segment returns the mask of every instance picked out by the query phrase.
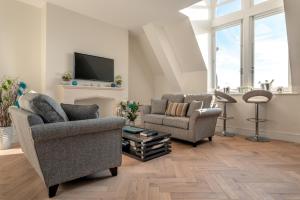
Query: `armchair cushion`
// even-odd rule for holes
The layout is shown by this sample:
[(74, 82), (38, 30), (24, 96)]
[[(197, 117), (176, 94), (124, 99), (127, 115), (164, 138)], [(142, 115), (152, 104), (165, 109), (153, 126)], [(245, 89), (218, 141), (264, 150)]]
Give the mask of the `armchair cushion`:
[(95, 104), (91, 105), (85, 105), (67, 104), (63, 104), (62, 102), (61, 106), (65, 112), (70, 121), (82, 120), (91, 119), (95, 119), (99, 117), (98, 110), (99, 110), (99, 106)]
[(37, 93), (28, 93), (20, 97), (19, 102), (20, 107), (25, 110), (34, 113), (38, 115), (42, 118), (45, 123), (50, 123), (63, 122), (68, 121), (68, 118), (64, 111), (59, 104), (58, 104), (50, 97), (49, 96)]
[(124, 118), (116, 117), (112, 117), (108, 118), (103, 118), (84, 120), (63, 122), (47, 124), (43, 124), (32, 126), (31, 128), (33, 140), (36, 142), (45, 141), (52, 139), (56, 139), (68, 137), (73, 137), (79, 135), (87, 134), (96, 133), (113, 130), (120, 129), (124, 126), (125, 122)]
[(167, 100), (158, 100), (152, 99), (151, 102), (151, 114), (164, 114), (166, 110), (167, 104)]

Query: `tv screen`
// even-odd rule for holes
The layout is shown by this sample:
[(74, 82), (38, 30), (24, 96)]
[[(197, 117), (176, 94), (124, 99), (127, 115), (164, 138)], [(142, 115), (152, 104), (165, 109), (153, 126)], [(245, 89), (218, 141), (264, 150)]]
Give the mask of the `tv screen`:
[(106, 82), (113, 82), (114, 80), (114, 61), (115, 60), (106, 58), (89, 55), (79, 53), (75, 52), (75, 79), (90, 80), (94, 80)]

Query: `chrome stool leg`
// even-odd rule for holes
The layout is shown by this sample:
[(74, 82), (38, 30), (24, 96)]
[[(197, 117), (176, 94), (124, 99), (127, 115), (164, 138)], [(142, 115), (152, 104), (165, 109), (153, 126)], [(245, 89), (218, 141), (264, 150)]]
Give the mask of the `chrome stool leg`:
[[(254, 120), (255, 124), (255, 136), (251, 136), (246, 138), (247, 140), (255, 142), (270, 142), (271, 140), (269, 138), (265, 137), (259, 135), (259, 124), (260, 122), (264, 122), (266, 120), (259, 119), (259, 104), (257, 103), (255, 103), (255, 116)], [(251, 121), (251, 119), (248, 120)]]
[(223, 130), (221, 134), (223, 135), (221, 136), (228, 137), (233, 137), (237, 134), (230, 132), (228, 132), (227, 129), (227, 121), (228, 119), (232, 119), (231, 117), (227, 117), (227, 104), (225, 101), (223, 104), (223, 114), (221, 118), (223, 121)]

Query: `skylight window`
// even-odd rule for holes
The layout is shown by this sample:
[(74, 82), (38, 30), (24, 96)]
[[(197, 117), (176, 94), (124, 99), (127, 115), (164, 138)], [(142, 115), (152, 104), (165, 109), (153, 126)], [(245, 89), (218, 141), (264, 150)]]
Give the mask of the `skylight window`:
[(218, 0), (215, 12), (216, 17), (224, 16), (241, 10), (241, 0)]

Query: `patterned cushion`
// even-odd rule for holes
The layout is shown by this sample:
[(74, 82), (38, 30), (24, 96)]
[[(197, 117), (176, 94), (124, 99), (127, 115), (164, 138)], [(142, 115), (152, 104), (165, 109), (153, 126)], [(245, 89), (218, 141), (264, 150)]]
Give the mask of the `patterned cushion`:
[(151, 99), (151, 114), (165, 114), (167, 105), (167, 100), (159, 100)]
[(203, 103), (203, 108), (210, 108), (211, 106), (212, 99), (212, 95), (208, 94), (202, 94), (198, 95), (187, 95), (184, 100), (184, 103), (192, 103), (192, 101), (202, 101)]
[(165, 117), (163, 120), (163, 125), (169, 126), (172, 127), (180, 128), (184, 129), (188, 129), (189, 125), (189, 118), (185, 117)]
[(204, 108), (203, 107), (203, 102), (201, 101), (192, 101), (190, 105), (187, 113), (187, 117), (191, 117), (192, 113), (196, 110)]
[(166, 94), (164, 95), (163, 95), (161, 99), (167, 100), (169, 102), (183, 103), (184, 99), (184, 95), (182, 94)]
[(181, 117), (182, 117), (186, 116), (188, 107), (190, 105), (187, 103), (178, 103), (176, 111), (176, 116)]
[(165, 113), (167, 115), (172, 116), (176, 116), (176, 112), (178, 105), (178, 103), (169, 102), (168, 105), (167, 109)]
[(169, 102), (167, 109), (165, 113), (166, 115), (173, 116), (183, 117), (186, 116), (187, 111), (189, 104), (187, 103), (179, 103)]

